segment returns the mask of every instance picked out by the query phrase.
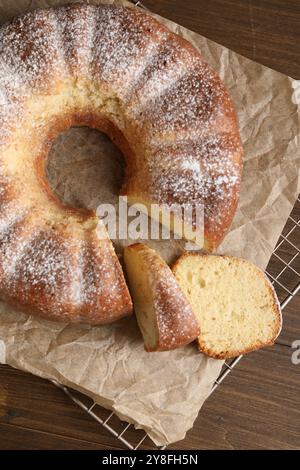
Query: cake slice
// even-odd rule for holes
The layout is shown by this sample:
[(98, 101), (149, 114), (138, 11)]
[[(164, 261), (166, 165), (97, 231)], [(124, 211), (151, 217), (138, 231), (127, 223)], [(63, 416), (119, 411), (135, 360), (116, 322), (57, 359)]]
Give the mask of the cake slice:
[(177, 280), (190, 302), (199, 322), (201, 333), (198, 339), (199, 349), (208, 356), (220, 359), (225, 359), (233, 357), (273, 344), (280, 332), (282, 323), (280, 307), (273, 287), (263, 272), (254, 265), (246, 260), (228, 256), (220, 256), (186, 253), (177, 260), (172, 269)]
[(199, 334), (199, 326), (191, 307), (188, 301), (177, 282), (170, 268), (156, 252), (145, 245), (138, 243), (124, 249), (124, 258), (127, 272), (130, 291), (133, 299), (135, 314), (144, 339), (144, 346), (147, 351), (164, 351), (174, 349), (187, 344), (196, 339)]

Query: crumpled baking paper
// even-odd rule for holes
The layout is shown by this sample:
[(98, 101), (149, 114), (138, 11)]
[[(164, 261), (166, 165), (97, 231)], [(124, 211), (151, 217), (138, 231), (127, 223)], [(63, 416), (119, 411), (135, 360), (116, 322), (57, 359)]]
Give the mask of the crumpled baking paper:
[[(61, 383), (92, 397), (98, 404), (113, 410), (120, 418), (146, 430), (156, 445), (163, 445), (183, 439), (187, 431), (191, 427), (221, 370), (222, 361), (206, 358), (192, 345), (170, 352), (146, 354), (134, 316), (111, 325), (98, 327), (53, 323), (20, 313), (2, 302), (0, 306), (0, 322), (1, 360), (12, 366)], [(236, 106), (245, 152), (245, 161), (240, 202), (231, 230), (217, 252), (245, 257), (264, 269), (299, 192), (300, 140), (299, 116), (300, 88), (299, 82), (245, 58), (222, 46), (165, 19), (155, 16), (164, 24), (193, 43), (224, 81)], [(122, 177), (122, 156), (106, 137), (95, 131), (84, 129), (72, 129), (61, 135), (52, 149), (48, 167), (48, 177), (54, 190), (64, 201), (76, 206), (97, 207), (100, 202), (117, 202), (117, 193)], [(2, 23), (22, 12), (39, 7), (45, 7), (66, 3), (58, 0), (0, 0), (0, 18)], [(174, 242), (164, 241), (153, 243), (169, 261), (182, 250), (182, 246)], [(122, 1), (107, 1), (106, 3), (127, 4)], [(119, 243), (116, 247), (120, 254), (123, 243)]]

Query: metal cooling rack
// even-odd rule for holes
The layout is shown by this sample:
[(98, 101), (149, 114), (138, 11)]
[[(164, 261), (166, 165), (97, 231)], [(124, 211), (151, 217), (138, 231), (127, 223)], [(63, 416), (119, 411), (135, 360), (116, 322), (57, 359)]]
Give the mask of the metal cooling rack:
[[(288, 218), (287, 222), (274, 250), (268, 266), (266, 272), (272, 283), (276, 291), (283, 311), (289, 303), (297, 294), (300, 290), (300, 196), (298, 198), (292, 212)], [(54, 383), (65, 392), (69, 398), (79, 406), (100, 424), (104, 428), (114, 436), (124, 447), (132, 450), (136, 450), (143, 447), (149, 449), (157, 449), (144, 430), (137, 430), (131, 425), (120, 420), (114, 412), (109, 412), (97, 404), (87, 397), (56, 382)], [(221, 372), (210, 393), (211, 395), (244, 356), (239, 356), (231, 361), (225, 362)], [(166, 447), (161, 447), (158, 449), (163, 449)]]
[[(298, 197), (295, 205), (288, 219), (285, 227), (277, 243), (266, 271), (266, 273), (274, 286), (283, 311), (292, 299), (296, 296), (300, 289), (300, 197)], [(94, 419), (128, 449), (135, 450), (143, 448), (152, 449), (165, 449), (165, 447), (157, 447), (152, 442), (145, 431), (134, 429), (133, 425), (127, 423), (120, 420), (115, 413), (106, 410), (81, 393), (71, 390), (61, 384), (54, 382), (58, 387), (62, 389), (67, 396)], [(239, 356), (231, 361), (225, 362), (221, 372), (211, 389), (210, 396), (239, 362), (243, 356)], [(140, 2), (132, 0), (133, 5), (149, 10)]]

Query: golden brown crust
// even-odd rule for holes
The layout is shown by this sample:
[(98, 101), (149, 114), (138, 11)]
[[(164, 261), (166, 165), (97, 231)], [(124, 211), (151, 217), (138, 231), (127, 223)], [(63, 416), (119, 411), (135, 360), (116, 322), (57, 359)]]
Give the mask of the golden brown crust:
[[(53, 228), (40, 225), (38, 220), (31, 216), (33, 220), (23, 221), (13, 228), (10, 240), (3, 240), (1, 248), (2, 259), (0, 277), (2, 288), (2, 298), (21, 310), (30, 314), (36, 314), (46, 319), (65, 322), (96, 324), (96, 325), (110, 323), (132, 313), (132, 302), (119, 263), (109, 239), (98, 241), (94, 230), (87, 230), (83, 233), (80, 229), (77, 234), (68, 227), (60, 226)], [(6, 261), (11, 252), (9, 263)], [(20, 253), (20, 244), (24, 245)], [(30, 239), (30, 243), (22, 242)]]
[[(167, 351), (181, 347), (195, 340), (199, 335), (200, 331), (199, 326), (191, 307), (175, 278), (171, 270), (161, 257), (153, 250), (141, 243), (137, 243), (125, 248), (125, 263), (132, 255), (133, 251), (140, 254), (140, 264), (136, 266), (136, 271), (146, 270), (147, 274), (147, 280), (151, 293), (152, 303), (152, 307), (154, 311), (158, 335), (156, 344), (152, 347), (145, 342), (145, 350), (149, 352), (160, 351)], [(133, 279), (131, 280), (129, 275), (129, 282), (132, 288), (133, 301), (135, 301)], [(139, 312), (136, 312), (137, 317), (139, 320)], [(129, 266), (128, 260), (125, 266)]]
[[(0, 290), (5, 298), (25, 309), (36, 311), (48, 318), (101, 323), (107, 320), (107, 305), (104, 300), (99, 279), (114, 273), (111, 281), (116, 287), (115, 300), (111, 299), (112, 321), (131, 311), (131, 303), (119, 263), (107, 239), (98, 248), (106, 247), (105, 269), (100, 272), (95, 269), (90, 281), (94, 286), (94, 298), (89, 307), (83, 307), (84, 319), (78, 313), (84, 293), (76, 295), (72, 281), (65, 285), (67, 302), (58, 309), (60, 292), (70, 267), (60, 267), (60, 244), (53, 240), (53, 231), (67, 243), (62, 255), (64, 263), (74, 260), (75, 266), (82, 253), (82, 247), (73, 250), (73, 243), (78, 240), (89, 245), (90, 254), (77, 273), (77, 285), (81, 291), (86, 279), (79, 280), (95, 252), (92, 241), (86, 242), (86, 226), (95, 224), (94, 212), (65, 207), (52, 193), (45, 179), (44, 168), (46, 153), (57, 133), (73, 125), (88, 125), (107, 133), (123, 152), (127, 162), (126, 177), (122, 192), (132, 200), (148, 203), (179, 203), (204, 204), (206, 248), (212, 248), (220, 242), (231, 222), (237, 202), (240, 183), (242, 150), (234, 110), (228, 94), (220, 80), (194, 48), (183, 39), (173, 34), (151, 17), (135, 9), (104, 5), (71, 4), (57, 9), (39, 10), (22, 15), (0, 29), (0, 71), (1, 97), (4, 101), (0, 108), (0, 181), (4, 206), (1, 221), (3, 231), (8, 230), (16, 214), (37, 212), (40, 225), (34, 226), (31, 236), (12, 246), (5, 245), (2, 258)], [(18, 280), (20, 288), (26, 287), (27, 297), (17, 296), (10, 287), (14, 274), (7, 266), (7, 253), (20, 258), (15, 262), (24, 262), (23, 256), (34, 243), (38, 243), (41, 256), (49, 256), (47, 241), (57, 259), (50, 269), (56, 292), (48, 298), (44, 292), (45, 286), (39, 291), (28, 273), (32, 269), (39, 270), (27, 261), (28, 271)], [(185, 154), (188, 149), (193, 149), (192, 162)], [(70, 234), (64, 239), (65, 226), (69, 226)], [(163, 163), (163, 172), (157, 163), (157, 158)], [(50, 268), (48, 260), (42, 275)], [(175, 175), (170, 172), (170, 165), (175, 168)], [(67, 304), (70, 311), (69, 316), (65, 310)], [(40, 240), (40, 229), (45, 235)]]

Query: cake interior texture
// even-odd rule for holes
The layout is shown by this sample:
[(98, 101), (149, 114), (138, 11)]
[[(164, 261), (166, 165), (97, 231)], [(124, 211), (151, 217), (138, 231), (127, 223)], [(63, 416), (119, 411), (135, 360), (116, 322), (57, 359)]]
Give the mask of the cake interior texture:
[(138, 324), (144, 339), (145, 349), (152, 350), (156, 349), (159, 339), (159, 334), (158, 327), (154, 304), (155, 306), (153, 295), (154, 293), (152, 289), (147, 267), (143, 261), (141, 254), (137, 251), (133, 250), (125, 250), (125, 255), (124, 255), (129, 282), (130, 290), (132, 297), (134, 300), (134, 308)]
[(183, 290), (189, 299), (200, 324), (201, 333), (198, 339), (200, 350), (209, 355), (218, 358), (224, 358), (233, 357), (273, 343), (280, 331), (281, 325), (281, 315), (276, 295), (271, 284), (262, 271), (248, 261), (228, 256), (200, 255), (183, 255), (175, 264), (173, 268), (175, 275)]

